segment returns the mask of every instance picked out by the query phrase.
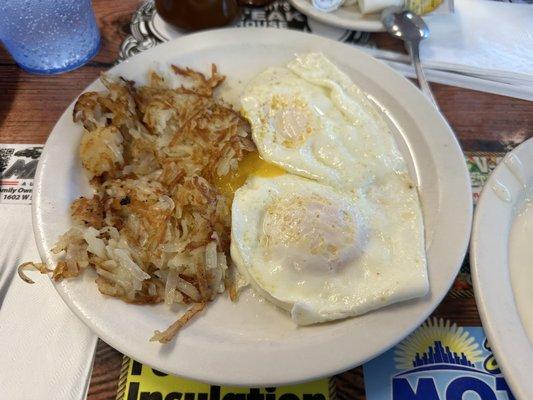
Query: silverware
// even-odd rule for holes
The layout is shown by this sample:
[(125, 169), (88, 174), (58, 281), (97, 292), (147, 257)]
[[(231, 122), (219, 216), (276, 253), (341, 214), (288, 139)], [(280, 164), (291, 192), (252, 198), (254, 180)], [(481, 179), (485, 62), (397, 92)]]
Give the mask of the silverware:
[(420, 88), (435, 106), (438, 107), (425, 76), (420, 60), (419, 51), (419, 45), (421, 41), (429, 37), (430, 32), (428, 27), (420, 16), (408, 10), (404, 10), (397, 7), (389, 7), (382, 12), (381, 19), (384, 26), (390, 34), (403, 40), (412, 60), (416, 73)]

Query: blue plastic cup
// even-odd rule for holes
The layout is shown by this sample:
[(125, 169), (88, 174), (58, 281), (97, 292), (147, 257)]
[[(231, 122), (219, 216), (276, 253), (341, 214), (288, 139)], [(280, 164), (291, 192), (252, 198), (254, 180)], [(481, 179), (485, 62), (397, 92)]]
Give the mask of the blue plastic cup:
[(72, 70), (84, 64), (98, 52), (100, 40), (100, 36), (96, 22), (91, 0), (0, 0), (0, 38), (3, 43), (18, 65), (29, 72), (41, 74), (53, 74)]

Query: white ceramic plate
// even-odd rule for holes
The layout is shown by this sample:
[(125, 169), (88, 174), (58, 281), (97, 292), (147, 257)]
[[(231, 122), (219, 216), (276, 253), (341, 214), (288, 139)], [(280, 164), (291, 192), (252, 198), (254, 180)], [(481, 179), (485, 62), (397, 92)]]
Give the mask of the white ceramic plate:
[(366, 31), (371, 32), (377, 32), (386, 31), (380, 20), (380, 13), (369, 14), (365, 15), (361, 14), (358, 4), (356, 4), (340, 8), (334, 11), (329, 13), (321, 11), (313, 7), (311, 0), (289, 0), (292, 5), (299, 11), (309, 17), (326, 24), (352, 30)]
[[(498, 362), (515, 396), (520, 399), (533, 399), (533, 381), (531, 377), (531, 366), (533, 366), (533, 346), (527, 335), (533, 340), (533, 324), (532, 320), (533, 300), (531, 293), (533, 285), (533, 266), (530, 262), (533, 258), (533, 228), (533, 210), (530, 203), (527, 215), (524, 211), (526, 206), (526, 191), (532, 192), (533, 176), (533, 139), (530, 139), (509, 153), (492, 174), (486, 183), (476, 209), (471, 247), (471, 264), (476, 300), (485, 331)], [(529, 224), (530, 237), (526, 237), (526, 217)], [(517, 159), (522, 163), (518, 166)]]
[[(462, 153), (452, 132), (444, 119), (414, 85), (381, 62), (350, 46), (305, 33), (273, 29), (242, 28), (218, 30), (190, 35), (158, 46), (142, 53), (111, 69), (110, 73), (141, 81), (150, 67), (172, 63), (207, 71), (213, 61), (226, 76), (226, 95), (234, 99), (248, 80), (269, 66), (286, 64), (297, 53), (321, 50), (363, 88), (387, 116), (420, 191), (425, 219), (430, 286), (430, 292), (425, 298), (394, 305), (360, 317), (311, 327), (296, 327), (286, 313), (246, 292), (235, 305), (222, 295), (179, 334), (172, 344), (164, 346), (148, 341), (154, 330), (164, 328), (175, 320), (177, 314), (165, 306), (133, 306), (99, 294), (90, 273), (79, 279), (65, 281), (56, 285), (59, 293), (76, 314), (106, 342), (135, 359), (166, 372), (215, 383), (245, 385), (275, 385), (307, 380), (336, 373), (362, 363), (394, 345), (419, 325), (433, 310), (449, 289), (464, 256), (470, 232), (472, 206), (469, 179)], [(35, 234), (41, 257), (51, 265), (55, 262), (50, 251), (58, 236), (70, 227), (69, 205), (78, 195), (91, 193), (87, 181), (80, 168), (76, 150), (83, 130), (72, 122), (72, 104), (57, 123), (47, 142), (35, 180), (33, 209)], [(103, 86), (96, 81), (85, 90), (100, 90)]]

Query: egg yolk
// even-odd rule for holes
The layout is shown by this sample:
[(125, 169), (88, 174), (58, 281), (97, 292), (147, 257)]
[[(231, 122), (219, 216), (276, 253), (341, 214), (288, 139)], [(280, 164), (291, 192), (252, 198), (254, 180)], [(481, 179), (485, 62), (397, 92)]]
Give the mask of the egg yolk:
[(268, 162), (261, 158), (258, 152), (248, 152), (240, 162), (236, 171), (231, 171), (224, 176), (216, 178), (214, 183), (221, 193), (231, 201), (232, 201), (236, 190), (240, 187), (243, 186), (249, 176), (270, 177), (275, 177), (287, 173), (282, 168)]
[(313, 134), (313, 126), (318, 121), (314, 121), (312, 114), (306, 101), (297, 96), (294, 98), (288, 98), (278, 95), (274, 95), (271, 100), (269, 113), (271, 120), (271, 127), (274, 131), (275, 135), (275, 141), (288, 148), (298, 148)]
[(305, 196), (293, 195), (279, 198), (271, 203), (266, 209), (263, 217), (260, 238), (260, 244), (266, 258), (291, 267), (298, 272), (310, 271), (315, 272), (335, 272), (341, 269), (358, 257), (360, 252), (359, 233), (359, 226), (354, 214), (341, 204), (320, 195), (314, 193)]
[(274, 123), (277, 141), (281, 142), (282, 145), (288, 148), (298, 148), (303, 144), (312, 133), (312, 130), (309, 113), (305, 109), (295, 108), (287, 108), (277, 112), (275, 116)]

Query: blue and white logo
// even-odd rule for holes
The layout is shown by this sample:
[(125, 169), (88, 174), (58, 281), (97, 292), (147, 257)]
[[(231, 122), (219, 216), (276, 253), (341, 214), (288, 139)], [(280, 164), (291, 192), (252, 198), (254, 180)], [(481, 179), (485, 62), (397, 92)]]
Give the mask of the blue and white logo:
[(443, 320), (432, 319), (427, 321), (412, 334), (394, 348), (364, 365), (365, 384), (368, 400), (515, 400), (503, 377), (481, 328), (477, 327), (464, 328)]

